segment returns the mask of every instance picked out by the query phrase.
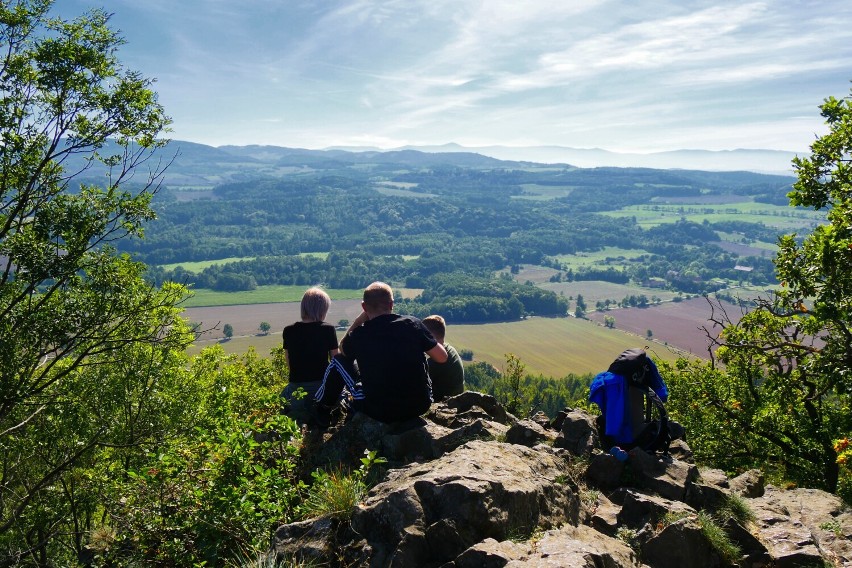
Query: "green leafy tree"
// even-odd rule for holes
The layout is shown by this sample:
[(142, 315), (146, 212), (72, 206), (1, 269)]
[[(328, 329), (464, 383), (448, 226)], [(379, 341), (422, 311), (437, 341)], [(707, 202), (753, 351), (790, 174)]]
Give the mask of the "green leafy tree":
[(733, 466), (747, 467), (761, 462), (776, 468), (779, 474), (805, 485), (837, 491), (840, 474), (835, 441), (852, 431), (852, 224), (852, 102), (831, 97), (820, 108), (830, 131), (812, 143), (810, 156), (793, 160), (798, 177), (789, 196), (791, 205), (827, 211), (827, 221), (800, 240), (796, 235), (782, 236), (775, 264), (781, 287), (776, 294), (758, 301), (756, 308), (734, 323), (721, 303), (714, 304), (713, 322), (723, 327), (716, 354), (725, 370), (681, 363), (681, 373), (676, 373), (672, 399), (679, 400), (678, 415), (695, 428), (693, 438), (700, 456)]
[[(151, 81), (122, 67), (115, 54), (123, 40), (108, 27), (108, 16), (97, 9), (70, 21), (49, 17), (50, 0), (24, 0), (0, 3), (0, 242), (0, 460), (0, 565), (27, 561), (44, 566), (56, 535), (71, 533), (79, 542), (80, 536), (69, 521), (68, 500), (75, 497), (75, 468), (117, 435), (115, 413), (132, 406), (116, 375), (96, 371), (124, 359), (135, 346), (183, 347), (188, 336), (179, 330), (175, 303), (186, 293), (179, 285), (155, 289), (143, 281), (145, 266), (117, 253), (111, 245), (117, 240), (142, 235), (142, 225), (155, 217), (149, 204), (163, 171), (149, 159), (161, 144), (156, 138), (169, 122), (150, 87)], [(145, 381), (142, 398), (153, 396), (157, 387)], [(103, 395), (115, 398), (116, 403), (94, 408)], [(86, 179), (99, 179), (97, 184), (80, 183)]]
[(264, 335), (268, 334), (271, 328), (271, 324), (268, 322), (264, 321), (259, 324), (259, 329)]
[(227, 323), (223, 325), (223, 334), (226, 339), (231, 339), (234, 333), (233, 327), (231, 324)]

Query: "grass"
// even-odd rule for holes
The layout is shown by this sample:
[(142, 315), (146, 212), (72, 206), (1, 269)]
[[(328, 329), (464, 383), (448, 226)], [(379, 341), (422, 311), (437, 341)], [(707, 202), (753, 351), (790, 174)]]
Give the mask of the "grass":
[(730, 538), (712, 516), (702, 511), (698, 513), (697, 520), (702, 532), (709, 542), (711, 546), (720, 556), (727, 565), (735, 564), (737, 560), (741, 557), (741, 549)]
[[(255, 290), (236, 292), (222, 292), (205, 289), (199, 289), (193, 290), (193, 296), (185, 301), (182, 306), (186, 308), (197, 307), (239, 305), (273, 303), (299, 302), (308, 286), (301, 285), (286, 286), (280, 285), (272, 285), (270, 286), (258, 286)], [(324, 289), (333, 300), (361, 299), (363, 290), (339, 289)]]
[[(506, 354), (513, 353), (521, 359), (529, 373), (555, 377), (563, 377), (570, 373), (580, 374), (595, 373), (607, 368), (615, 355), (646, 340), (621, 331), (608, 329), (588, 321), (574, 318), (530, 318), (522, 321), (476, 325), (452, 325), (448, 327), (447, 340), (457, 349), (472, 349), (476, 361), (485, 361), (500, 369), (505, 365)], [(660, 355), (667, 360), (675, 360), (678, 355), (660, 350)]]
[(755, 521), (756, 518), (754, 513), (751, 509), (745, 498), (737, 494), (731, 494), (726, 499), (723, 505), (717, 513), (717, 516), (723, 521), (727, 519), (731, 519), (744, 526)]
[(355, 507), (362, 501), (368, 490), (366, 485), (359, 475), (348, 475), (338, 472), (327, 473), (323, 472), (315, 472), (313, 484), (310, 489), (308, 497), (302, 504), (302, 508), (307, 518), (329, 517), (339, 520), (349, 519)]
[(626, 249), (608, 246), (599, 251), (591, 252), (585, 252), (567, 255), (558, 255), (554, 257), (568, 269), (575, 269), (592, 266), (597, 268), (609, 266), (620, 268), (629, 262), (629, 260), (637, 258), (651, 253), (642, 249)]
[(617, 211), (604, 212), (601, 214), (616, 218), (626, 218), (635, 217), (638, 224), (644, 228), (648, 228), (676, 222), (682, 218), (699, 224), (706, 220), (711, 223), (731, 221), (741, 221), (764, 224), (784, 231), (809, 230), (819, 223), (825, 221), (825, 213), (801, 209), (792, 209), (788, 206), (774, 205), (748, 201), (716, 204), (664, 205), (655, 204), (629, 206)]
[(173, 270), (179, 266), (185, 269), (185, 270), (197, 273), (202, 271), (206, 268), (216, 265), (221, 265), (234, 262), (255, 260), (255, 257), (231, 257), (216, 260), (194, 261), (181, 262), (158, 265), (162, 268), (168, 270)]

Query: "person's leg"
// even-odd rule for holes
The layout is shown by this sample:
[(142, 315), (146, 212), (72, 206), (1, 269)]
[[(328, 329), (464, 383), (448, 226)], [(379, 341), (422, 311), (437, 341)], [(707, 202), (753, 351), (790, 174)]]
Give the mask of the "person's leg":
[(336, 355), (329, 364), (321, 385), (315, 396), (317, 411), (321, 424), (328, 425), (332, 412), (340, 403), (344, 389), (349, 392), (356, 409), (364, 397), (357, 380), (357, 371), (352, 361), (341, 355)]

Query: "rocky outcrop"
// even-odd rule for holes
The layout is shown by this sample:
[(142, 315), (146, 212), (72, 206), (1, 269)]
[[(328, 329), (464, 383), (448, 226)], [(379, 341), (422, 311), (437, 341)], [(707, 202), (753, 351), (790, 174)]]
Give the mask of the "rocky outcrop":
[[(564, 411), (552, 424), (544, 415), (518, 421), (487, 394), (466, 392), (434, 406), (424, 418), (402, 424), (384, 425), (359, 414), (327, 431), (308, 432), (303, 443), (303, 469), (355, 469), (365, 450), (373, 450), (389, 461), (381, 479), (345, 521), (324, 518), (283, 525), (275, 532), (272, 547), (279, 560), (303, 560), (315, 565), (381, 567), (438, 567), (449, 568), (523, 566), (619, 567), (812, 566), (852, 566), (852, 513), (837, 497), (817, 490), (782, 490), (764, 486), (761, 473), (753, 470), (731, 480), (721, 470), (700, 470), (691, 461), (691, 450), (682, 442), (669, 455), (659, 456), (633, 449), (623, 462), (601, 449), (594, 416), (579, 410)], [(720, 514), (733, 496), (739, 496), (755, 514), (753, 522)], [(732, 546), (720, 550), (719, 534)]]

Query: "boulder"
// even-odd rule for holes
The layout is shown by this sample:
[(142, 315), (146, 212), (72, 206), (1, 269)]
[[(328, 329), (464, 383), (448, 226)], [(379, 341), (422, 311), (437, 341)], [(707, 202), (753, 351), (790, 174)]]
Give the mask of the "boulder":
[(551, 527), (579, 521), (579, 501), (577, 495), (558, 481), (566, 464), (550, 454), (511, 444), (473, 441), (430, 463), (412, 465), (389, 473), (387, 480), (373, 488), (364, 503), (356, 509), (352, 522), (353, 530), (364, 537), (375, 552), (373, 560), (377, 566), (394, 566), (416, 554), (420, 564), (450, 561), (475, 544), (487, 538), (499, 541), (529, 534), (538, 527)]
[(585, 411), (579, 410), (569, 410), (564, 414), (560, 431), (554, 443), (555, 447), (564, 448), (579, 456), (590, 456), (593, 450), (601, 447), (595, 416)]
[(625, 489), (620, 492), (621, 507), (617, 517), (619, 526), (623, 526), (638, 531), (648, 527), (653, 530), (663, 521), (667, 514), (686, 516), (695, 516), (697, 511), (685, 503), (668, 499), (636, 489)]
[(686, 495), (687, 487), (698, 478), (698, 470), (695, 465), (680, 461), (668, 456), (650, 455), (638, 448), (634, 448), (629, 453), (628, 464), (636, 482), (641, 487), (645, 487), (668, 499), (683, 501)]
[(765, 544), (774, 566), (781, 568), (796, 566), (824, 566), (824, 560), (838, 566), (852, 566), (852, 511), (835, 495), (814, 489), (781, 490), (767, 485), (763, 496), (748, 501), (755, 515), (759, 539)]
[(713, 549), (701, 528), (696, 522), (688, 518), (684, 518), (666, 526), (643, 544), (642, 549), (642, 559), (653, 568), (714, 568), (722, 565), (718, 554)]
[(755, 514), (755, 522), (742, 524), (724, 516), (718, 523), (743, 554), (736, 564), (749, 567), (852, 566), (852, 513), (838, 497), (821, 491), (804, 489), (783, 491), (764, 484), (762, 473), (754, 469), (730, 480), (722, 470), (696, 468), (684, 443), (669, 455), (651, 455), (634, 448), (623, 462), (600, 449), (594, 416), (582, 410), (565, 410), (550, 424), (543, 415), (520, 421), (504, 410), (493, 397), (469, 391), (432, 406), (425, 418), (385, 425), (358, 414), (328, 431), (308, 431), (302, 442), (302, 478), (318, 465), (330, 469), (356, 469), (365, 450), (374, 450), (389, 462), (377, 474), (382, 478), (348, 520), (317, 519), (280, 526), (273, 537), (274, 557), (281, 563), (375, 568), (419, 566), (431, 567), (574, 566), (616, 567), (627, 566), (720, 566), (723, 562), (698, 524), (698, 511), (715, 515), (734, 494), (742, 496)]
[(611, 490), (621, 485), (622, 477), (626, 464), (608, 453), (604, 453), (597, 451), (591, 458), (585, 474), (587, 482), (595, 487), (605, 490)]
[(491, 537), (475, 544), (466, 550), (456, 558), (453, 564), (454, 568), (501, 568), (507, 565), (510, 561), (524, 558), (527, 548), (519, 544), (509, 541), (499, 542)]
[(642, 566), (634, 551), (620, 540), (602, 534), (587, 526), (569, 526), (554, 530), (546, 531), (542, 538), (533, 544), (522, 558), (511, 560), (506, 564), (507, 568), (552, 568), (556, 567), (589, 568), (636, 568)]
[(547, 430), (538, 423), (532, 420), (520, 420), (511, 426), (506, 433), (505, 439), (507, 443), (517, 444), (532, 447), (540, 443), (547, 442), (553, 443), (555, 441), (557, 434), (551, 430)]

